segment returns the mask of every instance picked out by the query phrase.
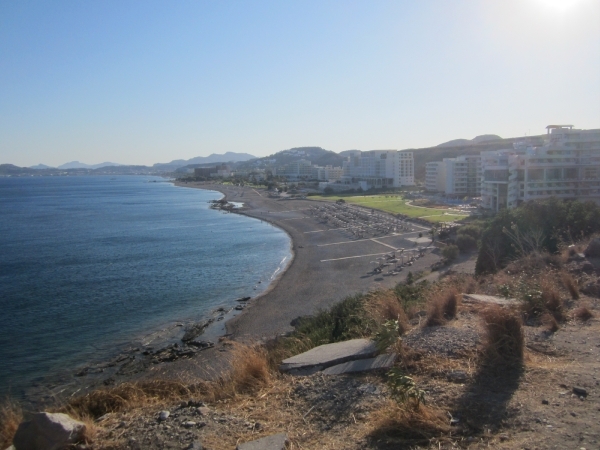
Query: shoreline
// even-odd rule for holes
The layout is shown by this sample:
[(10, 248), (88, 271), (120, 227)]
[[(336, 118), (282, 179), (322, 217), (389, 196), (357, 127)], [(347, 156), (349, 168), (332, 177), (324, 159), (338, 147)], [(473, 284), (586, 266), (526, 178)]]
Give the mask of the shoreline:
[[(140, 364), (141, 353), (131, 345), (132, 351), (95, 367), (112, 367), (104, 373), (91, 371), (83, 377), (72, 377), (67, 385), (56, 385), (51, 389), (34, 391), (26, 397), (43, 403), (44, 399), (70, 396), (125, 382), (163, 378), (183, 380), (205, 379), (214, 381), (228, 367), (230, 354), (227, 340), (245, 343), (259, 342), (293, 331), (293, 320), (330, 307), (348, 296), (392, 287), (405, 279), (408, 270), (395, 274), (375, 274), (368, 265), (371, 259), (390, 252), (390, 248), (416, 246), (415, 237), (426, 228), (412, 224), (414, 230), (370, 239), (352, 239), (336, 229), (325, 225), (303, 212), (322, 202), (304, 199), (280, 199), (268, 198), (266, 190), (229, 185), (180, 182), (169, 180), (174, 186), (215, 191), (228, 201), (245, 203), (236, 213), (266, 222), (286, 233), (290, 239), (290, 259), (265, 290), (249, 300), (240, 312), (230, 308), (224, 312), (222, 320), (215, 320), (199, 335), (198, 340), (210, 340), (215, 345), (187, 354), (188, 345), (174, 344), (169, 345), (170, 355), (176, 355), (172, 359), (168, 357)], [(440, 259), (435, 251), (415, 261), (410, 271), (428, 270), (432, 263)], [(164, 324), (163, 329), (173, 324)], [(177, 331), (183, 334), (181, 326)]]

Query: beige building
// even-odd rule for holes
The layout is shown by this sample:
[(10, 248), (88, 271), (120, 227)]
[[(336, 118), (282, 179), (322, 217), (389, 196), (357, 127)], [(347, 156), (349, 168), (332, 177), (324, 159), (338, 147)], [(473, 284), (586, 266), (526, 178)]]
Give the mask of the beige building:
[(584, 130), (573, 129), (573, 125), (548, 125), (545, 145), (538, 147), (529, 147), (524, 143), (515, 145), (513, 149), (487, 152), (481, 153), (482, 177), (481, 192), (482, 206), (497, 211), (504, 208), (513, 208), (525, 201), (553, 197), (568, 199), (589, 200), (600, 202), (600, 129)]

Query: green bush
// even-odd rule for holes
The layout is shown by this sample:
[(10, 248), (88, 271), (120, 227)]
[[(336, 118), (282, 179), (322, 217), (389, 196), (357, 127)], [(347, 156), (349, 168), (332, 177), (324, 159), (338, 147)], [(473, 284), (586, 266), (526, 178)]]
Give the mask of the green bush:
[(512, 260), (534, 251), (543, 251), (551, 253), (557, 253), (562, 243), (572, 243), (600, 231), (600, 207), (593, 202), (565, 201), (553, 198), (540, 201), (530, 201), (517, 208), (510, 210), (501, 210), (488, 224), (482, 234), (476, 266), (476, 274), (492, 273), (503, 267)]
[(469, 235), (465, 234), (459, 234), (456, 240), (456, 244), (462, 254), (476, 249), (477, 247), (477, 243), (476, 239)]
[(449, 261), (451, 261), (455, 260), (458, 256), (459, 252), (459, 248), (455, 245), (450, 244), (450, 245), (445, 246), (442, 250), (442, 256)]

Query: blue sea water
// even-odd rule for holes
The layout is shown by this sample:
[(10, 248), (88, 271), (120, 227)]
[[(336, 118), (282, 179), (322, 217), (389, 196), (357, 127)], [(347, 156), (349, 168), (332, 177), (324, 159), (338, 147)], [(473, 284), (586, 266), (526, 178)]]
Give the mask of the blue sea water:
[(209, 208), (208, 201), (222, 197), (218, 192), (176, 187), (160, 178), (135, 176), (114, 177), (58, 177), (0, 178), (0, 393), (18, 396), (32, 383), (53, 372), (107, 356), (134, 337), (168, 322), (198, 320), (217, 307), (231, 304), (236, 297), (255, 295), (266, 288), (273, 277), (288, 262), (291, 255), (289, 237), (281, 230), (258, 220), (235, 214), (226, 214)]

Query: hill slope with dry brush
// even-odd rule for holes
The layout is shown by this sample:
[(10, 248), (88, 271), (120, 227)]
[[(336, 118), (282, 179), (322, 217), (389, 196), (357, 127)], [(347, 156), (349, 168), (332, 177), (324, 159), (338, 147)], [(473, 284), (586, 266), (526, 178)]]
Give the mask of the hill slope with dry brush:
[[(207, 449), (233, 449), (237, 444), (279, 432), (288, 433), (290, 449), (505, 448), (570, 448), (574, 447), (598, 448), (600, 440), (599, 409), (600, 323), (597, 318), (600, 299), (580, 291), (600, 274), (598, 263), (579, 259), (580, 248), (571, 248), (558, 255), (534, 254), (514, 261), (501, 271), (477, 277), (461, 274), (448, 275), (435, 283), (419, 282), (398, 285), (395, 289), (354, 296), (317, 315), (299, 320), (292, 334), (267, 343), (248, 345), (225, 341), (220, 344), (229, 352), (231, 364), (218, 380), (158, 380), (122, 384), (69, 400), (55, 409), (85, 420), (88, 426), (86, 449), (140, 449), (185, 448), (198, 441)], [(396, 366), (390, 373), (326, 376), (319, 373), (304, 378), (279, 373), (277, 367), (283, 358), (319, 345), (359, 337), (385, 339), (386, 350), (400, 354)], [(1, 436), (0, 449), (8, 446), (21, 416), (17, 405), (7, 403), (0, 411)], [(463, 293), (492, 295), (517, 299), (510, 307), (463, 300)], [(169, 417), (159, 421), (160, 411), (169, 411)]]

